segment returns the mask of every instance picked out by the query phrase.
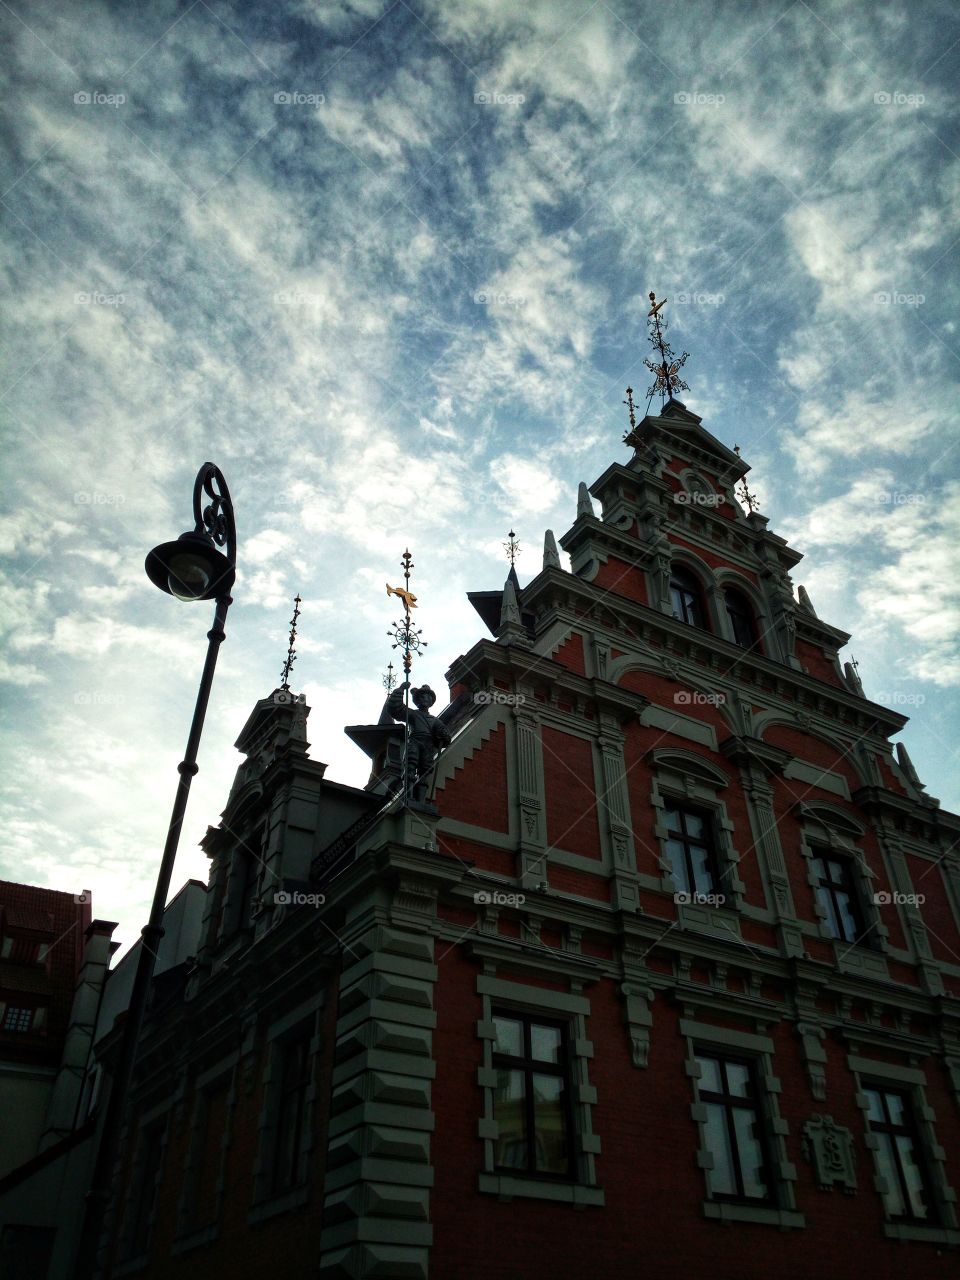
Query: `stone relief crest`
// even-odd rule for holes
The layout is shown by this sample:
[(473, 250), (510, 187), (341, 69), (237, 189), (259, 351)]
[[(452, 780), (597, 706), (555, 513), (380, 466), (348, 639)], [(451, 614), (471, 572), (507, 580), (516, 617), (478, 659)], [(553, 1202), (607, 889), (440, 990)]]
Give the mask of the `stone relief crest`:
[(857, 1190), (853, 1136), (850, 1130), (835, 1123), (830, 1115), (814, 1114), (803, 1125), (802, 1151), (813, 1166), (820, 1189), (831, 1190), (837, 1185), (847, 1194), (853, 1194)]

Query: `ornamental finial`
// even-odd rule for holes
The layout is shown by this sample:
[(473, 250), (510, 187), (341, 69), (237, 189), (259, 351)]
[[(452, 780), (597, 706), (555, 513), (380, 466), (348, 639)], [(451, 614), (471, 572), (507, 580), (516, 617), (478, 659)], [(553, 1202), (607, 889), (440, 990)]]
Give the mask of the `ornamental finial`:
[(628, 408), (628, 412), (630, 428), (625, 434), (623, 438), (625, 443), (638, 447), (640, 442), (637, 432), (637, 427), (635, 407), (633, 397), (633, 388), (629, 385), (626, 389), (626, 398), (623, 402)]
[(504, 542), (503, 545), (512, 568), (515, 566), (516, 557), (521, 554), (521, 550), (519, 542), (516, 538), (515, 532), (511, 529), (508, 535), (509, 540)]
[(651, 291), (649, 295), (651, 306), (648, 316), (648, 339), (659, 357), (659, 361), (655, 362), (645, 357), (643, 362), (654, 375), (655, 381), (648, 390), (648, 400), (658, 393), (663, 401), (673, 401), (675, 391), (690, 390), (678, 373), (688, 358), (688, 352), (683, 352), (678, 359), (674, 357), (670, 344), (665, 340), (664, 331), (668, 326), (666, 320), (661, 317), (660, 312), (667, 301), (666, 297), (657, 303), (655, 292)]
[(294, 647), (297, 633), (297, 624), (300, 613), (301, 598), (298, 593), (294, 600), (294, 612), (291, 620), (287, 655), (282, 670), (281, 690), (289, 691), (289, 683), (292, 667), (297, 657)]
[[(737, 497), (747, 508), (750, 515), (759, 510), (759, 506), (757, 496), (748, 489), (744, 474), (741, 478), (740, 484), (735, 491)], [(738, 458), (742, 456), (739, 444), (734, 444), (734, 452)]]
[(411, 609), (417, 607), (417, 596), (410, 591), (411, 570), (414, 566), (410, 551), (406, 548), (401, 559), (401, 566), (404, 572), (405, 587), (401, 588), (386, 584), (387, 596), (394, 595), (401, 599), (404, 606), (404, 619), (395, 623), (387, 633), (394, 641), (393, 648), (401, 648), (403, 655), (404, 678), (409, 679), (412, 663), (412, 654), (426, 647), (426, 643), (420, 640), (422, 631), (411, 625)]

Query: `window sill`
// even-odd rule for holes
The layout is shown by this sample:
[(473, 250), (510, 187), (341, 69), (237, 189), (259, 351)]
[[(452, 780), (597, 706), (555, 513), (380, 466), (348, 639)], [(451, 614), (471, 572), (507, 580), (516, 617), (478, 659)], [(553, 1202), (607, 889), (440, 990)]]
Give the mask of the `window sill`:
[(217, 1224), (212, 1224), (190, 1233), (174, 1241), (170, 1250), (171, 1255), (177, 1255), (214, 1242), (219, 1234), (219, 1228)]
[(148, 1252), (134, 1257), (126, 1260), (115, 1267), (113, 1273), (118, 1278), (133, 1274), (145, 1270), (150, 1260)]
[(683, 929), (728, 939), (732, 936), (740, 942), (741, 938), (740, 918), (736, 911), (725, 906), (696, 903), (678, 903), (677, 907), (679, 923)]
[(884, 954), (876, 949), (857, 944), (841, 943), (833, 938), (837, 966), (842, 972), (889, 981), (889, 972)]
[(747, 1222), (751, 1222), (779, 1227), (783, 1229), (802, 1228), (806, 1225), (804, 1215), (800, 1213), (761, 1205), (737, 1204), (724, 1202), (704, 1201), (703, 1206), (704, 1216), (727, 1224)]
[(924, 1226), (918, 1224), (896, 1223), (886, 1223), (883, 1228), (886, 1237), (907, 1242), (923, 1242), (941, 1245), (955, 1246), (960, 1245), (960, 1231), (942, 1227)]
[(519, 1196), (572, 1204), (579, 1207), (590, 1206), (604, 1207), (605, 1201), (604, 1192), (601, 1188), (572, 1183), (543, 1181), (514, 1174), (500, 1174), (480, 1173), (479, 1178), (479, 1191), (497, 1195), (505, 1201)]
[(270, 1218), (303, 1206), (309, 1201), (309, 1185), (305, 1183), (286, 1192), (266, 1198), (255, 1204), (247, 1214), (247, 1222), (251, 1225), (255, 1225)]

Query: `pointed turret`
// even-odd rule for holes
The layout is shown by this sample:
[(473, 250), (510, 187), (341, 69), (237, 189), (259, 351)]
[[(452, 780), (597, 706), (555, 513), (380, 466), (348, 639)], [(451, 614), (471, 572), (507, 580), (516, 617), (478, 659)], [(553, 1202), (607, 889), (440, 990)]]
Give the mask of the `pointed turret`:
[(578, 488), (577, 513), (577, 517), (584, 516), (594, 517), (595, 513), (592, 501), (588, 487), (586, 483), (581, 481)]
[(901, 741), (896, 741), (895, 747), (897, 762), (910, 783), (919, 791), (923, 792), (925, 788), (916, 771), (905, 744)]
[(800, 606), (803, 609), (814, 617), (818, 617), (807, 592), (803, 585), (798, 585), (798, 598)]
[(844, 662), (843, 667), (844, 676), (849, 689), (863, 697), (864, 695), (862, 684), (855, 666), (852, 662)]
[(523, 647), (530, 647), (531, 641), (526, 629), (522, 624), (519, 604), (515, 570), (511, 565), (511, 570), (505, 582), (502, 596), (499, 626), (496, 633), (496, 638), (498, 643)]
[(560, 569), (561, 565), (558, 548), (555, 536), (552, 530), (549, 529), (545, 531), (544, 539), (543, 558), (542, 569), (555, 568)]

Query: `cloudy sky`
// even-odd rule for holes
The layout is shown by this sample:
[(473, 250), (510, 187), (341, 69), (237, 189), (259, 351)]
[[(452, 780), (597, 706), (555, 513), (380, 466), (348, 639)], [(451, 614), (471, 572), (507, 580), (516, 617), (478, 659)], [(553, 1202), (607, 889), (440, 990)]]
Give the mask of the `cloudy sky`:
[(395, 608), (382, 589), (409, 543), (428, 650), (418, 675), (440, 689), (448, 663), (482, 633), (463, 593), (501, 584), (506, 531), (518, 530), (522, 582), (538, 572), (543, 530), (572, 524), (577, 482), (625, 460), (623, 387), (646, 387), (645, 294), (668, 295), (674, 345), (690, 350), (685, 401), (728, 446), (739, 442), (770, 525), (807, 555), (796, 573), (823, 618), (851, 632), (867, 693), (912, 715), (903, 737), (930, 792), (960, 808), (956, 747), (960, 685), (957, 249), (960, 161), (955, 86), (960, 80), (960, 22), (953, 2), (683, 4), (593, 0), (286, 0), (273, 5), (153, 0), (148, 5), (2, 0), (4, 360), (1, 399), (10, 465), (0, 532), (4, 692), (3, 877), (64, 889), (93, 888), (95, 914), (120, 921), (125, 943), (145, 920), (210, 623), (209, 606), (183, 606), (153, 589), (142, 570), (146, 550), (189, 527), (193, 475), (207, 457), (224, 469), (236, 503), (241, 565), (174, 882), (207, 874), (196, 840), (219, 816), (239, 757), (231, 746), (252, 704), (277, 685), (293, 594), (304, 596), (297, 679), (310, 701), (312, 751), (338, 780), (362, 783), (367, 764), (341, 726), (377, 718)]

